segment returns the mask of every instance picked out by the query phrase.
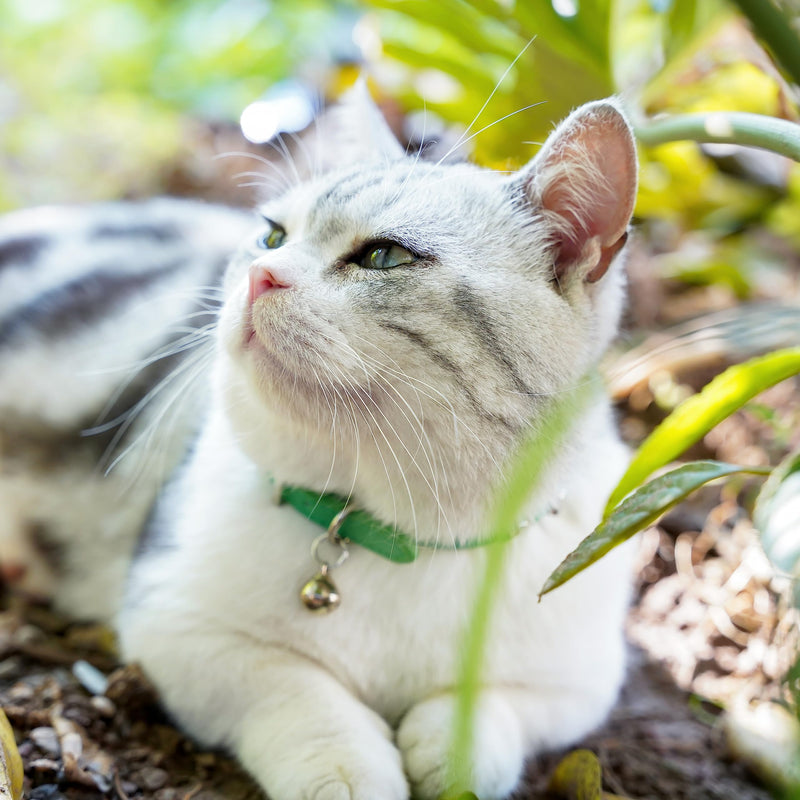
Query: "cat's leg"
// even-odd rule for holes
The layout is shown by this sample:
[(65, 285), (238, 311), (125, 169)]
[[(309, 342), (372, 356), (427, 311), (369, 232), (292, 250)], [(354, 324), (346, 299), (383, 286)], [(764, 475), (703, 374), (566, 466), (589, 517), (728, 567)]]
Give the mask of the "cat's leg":
[(187, 730), (206, 745), (229, 747), (264, 789), (271, 800), (407, 800), (409, 792), (399, 753), (392, 741), (392, 731), (383, 719), (362, 703), (325, 668), (295, 653), (241, 635), (177, 632), (155, 641), (153, 635), (159, 623), (150, 618), (150, 630), (136, 630), (123, 619), (122, 638), (126, 658), (136, 658), (159, 687), (165, 704)]
[[(612, 706), (617, 693), (618, 681), (602, 686), (553, 687), (541, 690), (486, 688), (480, 694), (474, 711), (472, 750), (470, 759), (471, 789), (483, 800), (498, 800), (513, 792), (522, 774), (525, 758), (543, 750), (570, 744), (600, 724)], [(397, 742), (402, 754), (414, 797), (424, 800), (432, 800), (457, 787), (449, 786), (451, 750), (454, 738), (455, 694), (444, 693), (413, 706), (401, 722), (397, 735)]]

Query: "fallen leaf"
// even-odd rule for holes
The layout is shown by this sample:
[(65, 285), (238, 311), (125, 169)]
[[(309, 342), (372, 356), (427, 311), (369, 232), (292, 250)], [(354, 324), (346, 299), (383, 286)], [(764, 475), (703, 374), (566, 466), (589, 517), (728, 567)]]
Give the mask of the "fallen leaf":
[(23, 779), (23, 764), (16, 743), (13, 731), (4, 711), (0, 707), (0, 796), (4, 795), (14, 800), (18, 800), (22, 797)]
[(565, 756), (555, 769), (550, 782), (550, 790), (566, 800), (602, 800), (602, 769), (596, 755), (591, 751), (584, 749), (578, 749)]

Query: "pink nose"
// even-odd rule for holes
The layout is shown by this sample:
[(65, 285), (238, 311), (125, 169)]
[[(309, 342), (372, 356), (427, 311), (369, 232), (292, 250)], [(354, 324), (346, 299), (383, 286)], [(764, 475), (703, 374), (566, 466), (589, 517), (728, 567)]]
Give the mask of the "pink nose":
[(278, 290), (291, 288), (291, 285), (286, 278), (277, 274), (275, 270), (271, 270), (262, 266), (255, 264), (250, 267), (249, 276), (249, 303), (252, 305), (255, 300), (265, 294)]

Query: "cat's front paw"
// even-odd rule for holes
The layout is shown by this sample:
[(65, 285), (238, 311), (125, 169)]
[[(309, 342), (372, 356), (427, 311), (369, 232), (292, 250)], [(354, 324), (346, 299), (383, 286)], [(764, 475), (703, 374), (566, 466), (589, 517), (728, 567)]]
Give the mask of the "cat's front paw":
[[(451, 694), (444, 694), (418, 704), (407, 713), (398, 730), (397, 740), (412, 787), (413, 796), (422, 800), (433, 800), (445, 793), (453, 791), (450, 759), (454, 733), (454, 715), (455, 699)], [(510, 794), (518, 783), (522, 770), (524, 755), (520, 723), (510, 706), (499, 692), (487, 692), (480, 698), (475, 714), (470, 789), (483, 800), (498, 800)]]
[(356, 749), (331, 743), (326, 747), (312, 753), (273, 765), (273, 772), (267, 785), (269, 796), (279, 800), (286, 798), (290, 800), (408, 800), (409, 791), (398, 753), (389, 742), (364, 742), (362, 747)]
[(392, 742), (388, 726), (375, 724), (371, 729), (355, 730), (340, 722), (338, 729), (322, 732), (313, 728), (306, 731), (304, 737), (293, 736), (289, 725), (262, 729), (258, 738), (251, 736), (241, 744), (237, 755), (260, 782), (271, 800), (409, 800), (409, 789), (399, 752)]

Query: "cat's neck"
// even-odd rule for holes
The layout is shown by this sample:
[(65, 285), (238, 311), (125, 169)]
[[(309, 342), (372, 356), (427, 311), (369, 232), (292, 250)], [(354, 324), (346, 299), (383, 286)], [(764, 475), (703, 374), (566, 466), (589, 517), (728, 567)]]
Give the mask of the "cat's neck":
[[(340, 431), (302, 426), (289, 416), (259, 405), (257, 414), (246, 414), (251, 395), (229, 379), (213, 405), (211, 427), (217, 431), (221, 447), (233, 443), (263, 476), (276, 483), (343, 495), (381, 520), (394, 525), (423, 542), (462, 543), (485, 538), (489, 506), (513, 451), (506, 442), (479, 442), (465, 432), (458, 438), (451, 429), (444, 441), (431, 432), (424, 448), (413, 450), (400, 443), (405, 432), (399, 429), (381, 436), (350, 436), (345, 425)], [(580, 454), (575, 442), (590, 440), (607, 425), (607, 407), (603, 403), (591, 406), (571, 423), (571, 428), (522, 514), (523, 518), (537, 517), (558, 504), (569, 489), (566, 478)], [(231, 416), (258, 420), (245, 429), (231, 422)]]

